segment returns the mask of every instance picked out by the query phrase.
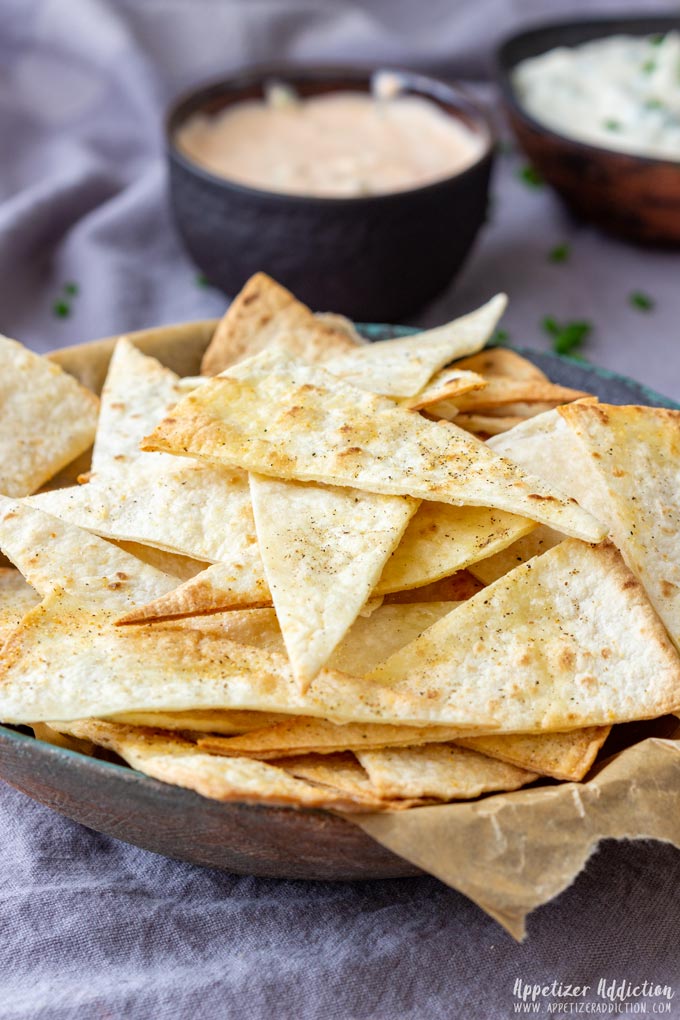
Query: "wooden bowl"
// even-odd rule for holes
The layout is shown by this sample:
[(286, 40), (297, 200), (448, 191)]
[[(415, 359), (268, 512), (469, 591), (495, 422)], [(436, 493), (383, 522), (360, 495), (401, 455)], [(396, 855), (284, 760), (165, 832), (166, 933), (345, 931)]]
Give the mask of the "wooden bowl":
[[(73, 820), (137, 846), (172, 857), (241, 874), (309, 880), (353, 880), (403, 877), (421, 874), (417, 868), (377, 844), (350, 822), (327, 811), (220, 803), (145, 776), (127, 767), (84, 756), (37, 740), (25, 732), (0, 725), (0, 777), (29, 796)], [(613, 403), (648, 403), (672, 407), (677, 405), (629, 380), (573, 360), (525, 351), (556, 382), (595, 393)], [(181, 374), (197, 374), (203, 352), (215, 328), (214, 320), (142, 331), (131, 336), (135, 344)], [(61, 350), (50, 357), (96, 391), (100, 390), (115, 340), (111, 339)], [(405, 328), (377, 326), (359, 327), (371, 340), (415, 332)]]
[(539, 55), (557, 46), (574, 46), (613, 34), (646, 35), (678, 29), (678, 17), (649, 16), (636, 18), (602, 18), (544, 24), (514, 35), (503, 42), (496, 54), (497, 77), (507, 115), (518, 141), (543, 178), (552, 185), (573, 211), (610, 232), (637, 242), (670, 246), (680, 246), (680, 162), (632, 155), (571, 139), (540, 123), (524, 109), (512, 83), (512, 71), (522, 60)]
[(264, 67), (248, 71), (198, 89), (179, 100), (169, 113), (166, 127), (171, 202), (177, 227), (189, 253), (211, 283), (233, 296), (255, 271), (266, 271), (311, 307), (344, 313), (354, 319), (396, 321), (407, 317), (445, 288), (460, 269), (486, 216), (494, 134), (487, 119), (462, 92), (449, 84), (409, 72), (400, 72), (409, 92), (424, 95), (452, 117), (462, 121), (485, 142), (480, 157), (468, 169), (430, 185), (383, 195), (347, 198), (329, 198), (275, 193), (230, 181), (201, 168), (177, 148), (174, 135), (183, 122), (197, 111), (212, 113), (245, 99), (262, 98), (265, 81), (274, 78), (288, 82), (304, 97), (338, 90), (369, 91), (371, 71), (353, 69)]

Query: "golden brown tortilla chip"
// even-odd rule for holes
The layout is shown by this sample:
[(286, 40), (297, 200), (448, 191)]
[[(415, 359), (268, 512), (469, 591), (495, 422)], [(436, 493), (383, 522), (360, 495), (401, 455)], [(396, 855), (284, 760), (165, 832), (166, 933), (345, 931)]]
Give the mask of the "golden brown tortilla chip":
[(536, 774), (467, 749), (449, 744), (432, 744), (420, 747), (393, 748), (371, 751), (357, 751), (356, 756), (368, 774), (371, 784), (377, 793), (385, 797), (402, 797), (435, 798), (442, 801), (473, 799), (485, 793), (515, 790), (537, 779)]
[(335, 354), (351, 351), (355, 346), (354, 340), (348, 337), (346, 329), (318, 320), (310, 310), (283, 287), (264, 273), (258, 273), (249, 279), (232, 303), (218, 325), (201, 363), (201, 372), (208, 376), (216, 375), (232, 365), (271, 346), (282, 345), (293, 353), (309, 361), (325, 360)]
[(328, 371), (367, 391), (400, 398), (413, 397), (426, 387), (434, 375), (454, 359), (479, 350), (492, 334), (507, 304), (507, 297), (500, 293), (480, 308), (454, 321), (427, 331), (404, 337), (375, 342), (334, 357), (324, 363)]
[(0, 644), (5, 641), (16, 628), (25, 614), (40, 602), (40, 597), (34, 588), (28, 584), (19, 571), (13, 568), (0, 568)]
[(531, 771), (563, 780), (580, 781), (590, 768), (599, 750), (609, 734), (611, 727), (603, 726), (562, 733), (492, 736), (458, 739), (455, 743)]
[(612, 545), (591, 546), (569, 539), (506, 575), (460, 606), (369, 674), (369, 678), (390, 684), (390, 690), (420, 690), (431, 723), (457, 722), (480, 726), (497, 724), (499, 732), (558, 731), (663, 715), (680, 705), (680, 660), (640, 586)]
[(564, 501), (535, 477), (522, 473), (462, 430), (447, 422), (434, 423), (385, 399), (362, 391), (329, 376), (323, 369), (305, 365), (279, 352), (266, 352), (237, 366), (185, 398), (144, 443), (144, 449), (163, 450), (202, 459), (217, 465), (242, 467), (270, 476), (351, 487), (389, 495), (401, 495), (457, 505), (491, 506), (555, 527), (577, 537), (598, 541), (605, 535), (603, 527), (573, 501)]
[(279, 761), (280, 766), (292, 775), (305, 780), (323, 789), (333, 790), (366, 802), (367, 806), (373, 805), (375, 809), (403, 810), (428, 802), (421, 799), (384, 798), (378, 795), (366, 772), (352, 754), (337, 754), (324, 756), (306, 755), (295, 758), (286, 758)]
[(35, 492), (47, 481), (91, 446), (95, 433), (99, 404), (98, 398), (57, 365), (29, 350), (16, 341), (0, 336), (0, 405), (3, 413), (0, 422), (0, 493), (13, 497), (23, 497)]
[(276, 725), (288, 717), (274, 713), (243, 711), (214, 710), (199, 711), (139, 713), (129, 713), (112, 717), (110, 721), (134, 726), (175, 731), (189, 731), (193, 733), (204, 733), (234, 736), (265, 727)]
[(411, 397), (405, 398), (401, 401), (402, 406), (414, 410), (420, 410), (442, 401), (451, 400), (463, 394), (471, 391), (483, 389), (486, 383), (483, 377), (476, 373), (454, 368), (444, 368), (435, 374), (423, 389)]

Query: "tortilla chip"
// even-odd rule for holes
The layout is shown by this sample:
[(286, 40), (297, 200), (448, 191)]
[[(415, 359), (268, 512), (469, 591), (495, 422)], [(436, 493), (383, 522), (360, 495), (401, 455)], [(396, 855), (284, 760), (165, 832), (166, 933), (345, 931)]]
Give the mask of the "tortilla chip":
[(460, 606), (369, 674), (369, 678), (390, 684), (391, 691), (419, 691), (431, 723), (497, 725), (499, 732), (558, 731), (661, 716), (680, 705), (680, 660), (640, 586), (612, 545), (592, 547), (569, 539), (509, 573)]
[(279, 352), (266, 352), (235, 367), (184, 399), (144, 443), (144, 448), (172, 452), (226, 466), (240, 466), (265, 475), (344, 486), (390, 495), (403, 495), (450, 504), (495, 507), (553, 526), (571, 535), (597, 541), (605, 535), (602, 526), (576, 504), (559, 498), (538, 479), (519, 471), (463, 431), (446, 422), (433, 423), (383, 398), (364, 392), (331, 377), (322, 369), (302, 364)]
[(365, 337), (360, 334), (352, 321), (347, 317), (341, 314), (332, 312), (315, 312), (314, 316), (318, 323), (331, 327), (336, 331), (345, 335), (355, 345), (363, 345), (369, 342)]
[(305, 695), (301, 693), (286, 657), (225, 638), (218, 625), (192, 628), (184, 622), (120, 627), (113, 625), (114, 615), (98, 606), (90, 606), (57, 589), (29, 613), (0, 651), (0, 718), (7, 722), (53, 721), (118, 715), (133, 712), (167, 712), (203, 709), (241, 709), (315, 716), (335, 721), (432, 723), (432, 713), (418, 694), (324, 668)]
[(412, 410), (419, 410), (442, 401), (449, 400), (471, 391), (483, 389), (486, 385), (484, 378), (479, 374), (455, 368), (445, 368), (436, 373), (423, 389), (413, 396), (400, 401), (403, 406)]
[(305, 755), (298, 758), (285, 758), (279, 765), (292, 775), (310, 782), (322, 789), (334, 790), (365, 801), (369, 806), (372, 802), (378, 808), (398, 810), (414, 807), (427, 802), (420, 799), (383, 798), (378, 795), (366, 772), (352, 754), (338, 754), (320, 757)]
[(93, 603), (122, 612), (172, 589), (177, 584), (176, 579), (139, 560), (108, 542), (94, 536), (74, 525), (64, 522), (22, 502), (0, 497), (0, 548), (18, 568), (31, 586), (44, 596), (58, 586), (72, 593), (79, 593)]
[(418, 507), (418, 502), (404, 497), (380, 496), (355, 490), (294, 483), (250, 475), (250, 485), (258, 542), (266, 576), (293, 671), (304, 691), (349, 629), (372, 592), (386, 562), (398, 544), (409, 520)]
[(590, 396), (584, 392), (560, 386), (551, 382), (537, 379), (525, 379), (521, 380), (498, 376), (488, 376), (483, 391), (465, 394), (456, 398), (455, 402), (460, 412), (481, 413), (490, 408), (498, 408), (518, 402), (547, 401), (563, 404)]
[(564, 535), (544, 526), (540, 525), (534, 530), (503, 550), (487, 558), (477, 561), (469, 567), (470, 572), (485, 585), (489, 585), (516, 567), (543, 553), (564, 541)]
[(328, 359), (324, 364), (327, 371), (362, 389), (375, 393), (402, 398), (413, 397), (425, 388), (435, 374), (453, 360), (481, 349), (492, 334), (507, 305), (505, 294), (498, 294), (483, 306), (471, 313), (437, 328), (405, 337), (375, 342)]
[(514, 351), (501, 347), (486, 349), (471, 357), (464, 358), (456, 363), (455, 367), (463, 370), (477, 372), (487, 380), (502, 378), (518, 381), (538, 381), (549, 382), (548, 376), (537, 366), (533, 362)]
[(436, 744), (420, 747), (387, 749), (372, 751), (357, 751), (356, 756), (368, 774), (371, 783), (376, 792), (385, 797), (401, 797), (434, 798), (444, 801), (473, 799), (485, 793), (515, 790), (538, 778), (536, 774), (455, 745)]
[(225, 736), (233, 736), (275, 725), (288, 718), (281, 714), (261, 712), (217, 710), (179, 712), (129, 713), (115, 716), (109, 721), (155, 729), (187, 731), (194, 733), (219, 734)]
[(352, 350), (356, 344), (347, 335), (346, 330), (317, 320), (311, 311), (288, 291), (264, 273), (258, 273), (250, 278), (233, 301), (218, 325), (201, 363), (201, 373), (211, 377), (240, 361), (272, 346), (283, 346), (292, 353), (311, 361), (318, 361)]
[(389, 746), (406, 746), (455, 740), (462, 732), (454, 727), (438, 727), (394, 726), (375, 724), (352, 724), (337, 725), (326, 720), (296, 717), (272, 726), (249, 732), (244, 736), (227, 737), (209, 736), (200, 738), (197, 745), (211, 753), (233, 756), (249, 756), (264, 760), (311, 753), (320, 754), (385, 748)]
[(121, 337), (114, 348), (101, 396), (101, 407), (92, 456), (92, 475), (101, 474), (141, 458), (147, 464), (150, 456), (140, 452), (139, 444), (144, 435), (155, 426), (183, 395), (178, 376), (155, 359), (143, 354), (125, 337)]
[(0, 645), (16, 629), (24, 615), (40, 602), (40, 596), (32, 586), (28, 584), (18, 570), (11, 568), (0, 568)]
[(643, 586), (676, 645), (680, 648), (680, 549), (678, 542), (680, 525), (680, 412), (661, 408), (596, 404), (579, 404), (559, 411), (601, 480), (602, 488), (587, 494), (585, 498), (597, 503), (598, 513), (609, 527), (612, 539), (621, 551), (626, 562)]
[(257, 601), (263, 589), (264, 573), (258, 548), (247, 476), (244, 472), (220, 469), (179, 458), (172, 458), (173, 463), (152, 464), (136, 461), (84, 485), (29, 497), (28, 504), (106, 538), (140, 543), (206, 562), (223, 561), (231, 565), (234, 586), (249, 605)]
[(495, 736), (486, 736), (458, 739), (456, 743), (484, 754), (543, 775), (565, 780), (580, 781), (589, 770), (612, 727), (602, 726), (562, 733)]
[(22, 497), (34, 492), (49, 479), (91, 446), (95, 433), (99, 403), (98, 398), (55, 364), (23, 347), (20, 343), (0, 335), (0, 401), (3, 411), (0, 433), (0, 492), (11, 497)]
[(532, 521), (501, 511), (478, 507), (460, 507), (424, 501), (410, 522), (401, 541), (387, 562), (375, 590), (378, 595), (415, 588), (449, 576), (488, 555), (505, 548), (537, 527)]
[(88, 719), (68, 724), (64, 731), (81, 739), (87, 739), (116, 753), (133, 768), (155, 779), (192, 790), (207, 798), (224, 801), (341, 808), (352, 810), (361, 809), (362, 803), (349, 795), (339, 796), (292, 778), (286, 771), (264, 763), (248, 759), (229, 759), (205, 754), (189, 741), (162, 731), (132, 727), (100, 720)]

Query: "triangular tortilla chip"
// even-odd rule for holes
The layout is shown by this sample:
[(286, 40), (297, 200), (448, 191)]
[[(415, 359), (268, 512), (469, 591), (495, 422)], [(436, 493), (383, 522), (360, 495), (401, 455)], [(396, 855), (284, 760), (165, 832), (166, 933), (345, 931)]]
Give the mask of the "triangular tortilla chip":
[(485, 380), (480, 374), (455, 368), (445, 368), (436, 373), (423, 389), (413, 396), (405, 398), (399, 403), (412, 410), (419, 410), (442, 401), (449, 400), (468, 392), (482, 389), (487, 385)]
[(172, 458), (171, 463), (153, 464), (137, 461), (84, 485), (37, 495), (29, 498), (29, 504), (104, 537), (144, 544), (203, 561), (226, 561), (231, 565), (235, 586), (247, 592), (249, 604), (257, 601), (264, 575), (256, 539), (247, 475), (239, 470), (224, 470), (178, 458)]
[(139, 450), (141, 440), (164, 416), (186, 392), (180, 385), (179, 377), (154, 358), (143, 354), (125, 337), (121, 337), (114, 348), (101, 396), (101, 406), (92, 456), (92, 475), (101, 474), (140, 458), (147, 464), (150, 457)]
[(65, 466), (89, 448), (94, 438), (99, 404), (98, 398), (57, 365), (25, 348), (19, 343), (0, 335), (0, 405), (3, 413), (0, 422), (0, 493), (13, 497), (21, 497), (33, 493)]
[(584, 497), (597, 504), (598, 513), (609, 527), (612, 539), (621, 551), (626, 562), (643, 586), (676, 645), (680, 647), (680, 463), (680, 411), (639, 406), (616, 406), (600, 404), (581, 404), (559, 409), (559, 413), (569, 426), (592, 466), (600, 476), (603, 487)]
[(537, 366), (531, 361), (514, 351), (503, 347), (487, 348), (479, 353), (456, 362), (455, 368), (478, 373), (488, 380), (503, 378), (518, 381), (540, 381), (549, 382), (548, 376)]
[(457, 505), (493, 506), (553, 526), (573, 536), (596, 541), (604, 537), (605, 529), (573, 501), (560, 499), (550, 488), (496, 456), (488, 448), (448, 422), (432, 422), (383, 398), (365, 392), (329, 376), (324, 370), (298, 362), (281, 353), (266, 352), (220, 376), (185, 398), (145, 442), (143, 448), (178, 453), (226, 466), (241, 466), (264, 475), (344, 486), (391, 495), (401, 495)]
[(284, 288), (264, 273), (257, 273), (249, 279), (219, 322), (214, 335), (203, 357), (200, 372), (212, 377), (230, 366), (271, 346), (283, 346), (292, 353), (311, 361), (323, 360), (334, 355), (352, 350), (355, 345), (344, 330), (318, 320), (309, 309)]
[(167, 730), (188, 731), (192, 733), (206, 733), (233, 736), (275, 725), (289, 717), (280, 714), (250, 711), (206, 710), (202, 711), (139, 713), (129, 713), (116, 716), (111, 720), (128, 725)]
[(200, 747), (212, 753), (234, 756), (249, 756), (264, 760), (308, 753), (327, 754), (350, 750), (379, 749), (391, 746), (415, 746), (423, 743), (451, 741), (460, 736), (462, 732), (455, 727), (443, 727), (394, 726), (375, 724), (352, 724), (337, 725), (326, 720), (297, 717), (234, 737), (210, 736), (202, 737), (197, 741)]
[(610, 726), (588, 728), (564, 733), (493, 736), (494, 735), (459, 739), (456, 743), (484, 754), (543, 775), (565, 780), (580, 781), (590, 768), (610, 731)]
[(177, 583), (176, 579), (145, 563), (108, 542), (23, 502), (0, 497), (0, 548), (17, 567), (32, 587), (44, 595), (58, 586), (70, 592), (79, 593), (93, 603), (122, 612), (174, 588)]
[(424, 501), (410, 522), (402, 540), (389, 559), (375, 588), (376, 595), (411, 589), (438, 580), (466, 567), (487, 555), (505, 548), (537, 527), (532, 521), (501, 511), (478, 507), (459, 507)]
[(0, 718), (7, 722), (53, 721), (119, 715), (123, 713), (215, 709), (242, 709), (314, 716), (338, 721), (432, 723), (431, 705), (423, 706), (420, 694), (324, 668), (305, 695), (301, 693), (285, 656), (225, 639), (219, 623), (201, 629), (180, 623), (116, 627), (112, 612), (90, 606), (58, 589), (27, 615), (0, 651)]
[(300, 484), (250, 475), (250, 485), (258, 542), (266, 576), (293, 671), (304, 690), (326, 662), (358, 615), (380, 576), (384, 565), (399, 542), (408, 522), (418, 507), (417, 501), (403, 497), (381, 496), (356, 490)]
[(367, 772), (372, 785), (378, 794), (387, 797), (431, 797), (443, 801), (472, 799), (489, 792), (515, 790), (535, 780), (538, 775), (461, 747), (444, 744), (436, 744), (420, 747), (387, 749), (371, 751), (357, 751), (356, 756)]
[(510, 417), (500, 416), (487, 416), (483, 414), (473, 414), (464, 412), (456, 414), (455, 422), (458, 427), (474, 435), (485, 439), (489, 437), (502, 434), (520, 425), (526, 419), (515, 416)]
[(460, 606), (369, 674), (369, 678), (391, 684), (391, 690), (420, 690), (432, 723), (497, 724), (499, 732), (557, 731), (660, 716), (680, 706), (680, 660), (640, 586), (612, 545), (594, 547), (569, 539), (511, 572)]
[(490, 584), (506, 574), (511, 570), (532, 558), (545, 552), (564, 541), (565, 535), (539, 524), (534, 530), (511, 545), (489, 557), (478, 561), (470, 565), (469, 570), (473, 575), (486, 585)]
[(507, 296), (498, 294), (479, 309), (439, 327), (409, 336), (376, 342), (329, 359), (323, 363), (328, 371), (365, 390), (394, 397), (412, 397), (425, 388), (436, 373), (451, 361), (480, 350), (492, 334), (507, 305)]
[[(171, 734), (93, 719), (61, 725), (60, 729), (81, 739), (86, 739), (115, 752), (138, 771), (161, 781), (190, 789), (208, 798), (224, 801), (341, 808), (358, 811), (364, 806), (364, 798), (357, 799), (347, 794), (337, 795), (294, 778), (286, 771), (258, 761), (217, 757), (202, 752), (191, 742)], [(380, 805), (369, 804), (372, 810)]]

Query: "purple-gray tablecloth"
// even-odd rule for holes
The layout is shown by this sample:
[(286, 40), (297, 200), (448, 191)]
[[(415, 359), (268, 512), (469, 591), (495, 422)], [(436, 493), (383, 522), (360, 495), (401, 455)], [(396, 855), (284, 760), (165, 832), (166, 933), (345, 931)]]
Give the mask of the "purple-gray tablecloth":
[[(528, 941), (520, 947), (463, 897), (430, 879), (344, 885), (312, 885), (239, 878), (164, 860), (68, 822), (5, 786), (0, 786), (0, 1020), (91, 1018), (239, 1020), (504, 1018), (515, 1015), (514, 982), (591, 984), (585, 1000), (595, 1002), (598, 979), (660, 982), (676, 992), (666, 1016), (680, 1016), (680, 853), (658, 844), (605, 844), (570, 890), (530, 919)], [(40, 350), (155, 324), (219, 315), (226, 299), (201, 284), (173, 234), (165, 202), (160, 113), (181, 88), (247, 63), (281, 58), (394, 62), (481, 82), (480, 94), (493, 104), (493, 92), (483, 82), (491, 50), (499, 35), (526, 21), (593, 9), (588, 0), (559, 5), (539, 0), (371, 0), (136, 0), (4, 0), (0, 5), (0, 330)], [(560, 320), (585, 319), (594, 325), (584, 353), (593, 362), (629, 374), (668, 395), (680, 399), (680, 255), (629, 248), (569, 219), (548, 191), (528, 188), (520, 179), (522, 157), (514, 152), (498, 159), (493, 216), (454, 291), (445, 295), (417, 321), (432, 324), (471, 308), (501, 288), (512, 298), (505, 325), (513, 342), (548, 348), (540, 321), (548, 313)], [(650, 296), (654, 308), (640, 311), (629, 300), (634, 291)], [(569, 261), (551, 262), (549, 250), (567, 242)], [(638, 9), (642, 5), (614, 0), (597, 10)]]

